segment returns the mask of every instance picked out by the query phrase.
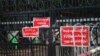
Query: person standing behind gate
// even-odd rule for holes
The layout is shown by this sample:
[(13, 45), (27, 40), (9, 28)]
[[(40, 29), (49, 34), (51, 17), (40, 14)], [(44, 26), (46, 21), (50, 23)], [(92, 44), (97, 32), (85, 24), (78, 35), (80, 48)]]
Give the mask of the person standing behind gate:
[(55, 42), (54, 34), (54, 30), (53, 29), (49, 29), (47, 33), (48, 46), (48, 56), (56, 56), (56, 55), (55, 52), (56, 54), (55, 48), (56, 50), (55, 45), (54, 40)]

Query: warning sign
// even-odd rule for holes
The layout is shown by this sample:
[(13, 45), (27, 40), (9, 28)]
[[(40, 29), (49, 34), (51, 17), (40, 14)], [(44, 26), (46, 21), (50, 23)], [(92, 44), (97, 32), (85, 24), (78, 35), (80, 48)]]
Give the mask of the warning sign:
[(39, 28), (35, 27), (23, 27), (22, 29), (22, 33), (23, 37), (38, 37), (39, 35)]
[(44, 27), (42, 28), (46, 27), (46, 28), (50, 27), (50, 17), (37, 17), (33, 18), (33, 26), (36, 27)]
[(89, 36), (90, 38), (89, 33), (89, 27), (87, 26), (62, 26), (60, 29), (61, 42), (61, 46), (89, 46)]

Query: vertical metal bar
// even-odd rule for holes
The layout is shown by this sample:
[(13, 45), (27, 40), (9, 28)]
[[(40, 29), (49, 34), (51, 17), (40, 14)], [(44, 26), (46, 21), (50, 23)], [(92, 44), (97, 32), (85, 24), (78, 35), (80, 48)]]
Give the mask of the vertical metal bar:
[(30, 48), (31, 42), (28, 46), (28, 51), (29, 51), (28, 55), (31, 56), (31, 53)]
[(46, 46), (45, 44), (44, 48), (45, 52), (44, 50), (44, 56), (48, 56), (46, 54), (46, 49), (47, 51)]
[(60, 52), (61, 52), (61, 56), (63, 56), (62, 53), (62, 47), (59, 49), (61, 49)]
[(37, 45), (36, 44), (37, 48), (36, 55), (39, 56), (40, 51), (39, 50), (39, 46)]
[(43, 45), (38, 45), (39, 47), (39, 55), (37, 56), (41, 56), (43, 54), (41, 50), (41, 46)]
[(78, 51), (77, 53), (78, 46), (77, 48), (76, 46), (76, 54), (75, 52), (76, 56), (77, 56)]
[(8, 50), (9, 45), (7, 45), (6, 48), (6, 54), (9, 55), (9, 48)]
[[(12, 56), (13, 54), (13, 45), (11, 44), (10, 43), (11, 49), (10, 53)], [(7, 55), (8, 55), (8, 54), (7, 53)], [(12, 54), (11, 54), (11, 53), (12, 53)]]
[[(31, 42), (30, 46), (31, 56), (34, 56), (34, 51), (33, 53), (34, 50), (34, 48)], [(33, 47), (33, 48), (32, 49), (32, 47)]]
[(0, 56), (2, 56), (2, 51), (3, 53), (2, 48), (2, 44), (0, 44), (1, 45), (0, 52)]
[(59, 45), (59, 56), (61, 56), (61, 49)]
[(11, 52), (13, 53), (11, 54), (12, 53), (9, 54), (13, 56), (14, 54), (14, 44), (11, 44), (12, 48)]
[(2, 43), (0, 44), (2, 49), (1, 49), (0, 53), (1, 51), (1, 55), (7, 55), (2, 53), (4, 53), (4, 52), (3, 48), (4, 50), (3, 45)]
[(34, 52), (35, 56), (37, 56), (37, 46), (35, 44), (35, 51)]
[(47, 53), (48, 49), (47, 44), (45, 44), (45, 56), (49, 55), (48, 54), (48, 51)]
[(9, 51), (12, 52), (12, 56), (13, 54), (13, 47), (10, 43), (11, 50)]
[(45, 47), (45, 45), (43, 45), (43, 50), (42, 48), (43, 52), (43, 56), (45, 56), (45, 50), (46, 52)]
[(75, 56), (77, 56), (77, 47), (74, 47), (74, 50), (75, 54), (74, 52)]
[(27, 45), (26, 47), (27, 44), (25, 42), (24, 52), (25, 50), (24, 55), (27, 56), (26, 53), (27, 55)]
[(16, 44), (14, 42), (14, 47), (13, 52), (14, 50), (14, 56), (15, 56)]
[(40, 53), (44, 54), (42, 55), (45, 56), (45, 45), (42, 44), (41, 46), (44, 48), (42, 50), (44, 51)]
[(13, 49), (13, 54), (9, 53), (13, 56), (14, 56), (14, 52), (15, 46), (13, 43), (13, 47), (12, 51)]
[(42, 56), (44, 56), (44, 50), (45, 52), (44, 47), (44, 45), (41, 45), (42, 53), (41, 51)]
[(21, 55), (18, 53), (20, 53), (19, 49), (19, 45), (18, 44), (17, 55), (17, 56)]
[(28, 46), (27, 51), (28, 51), (27, 55), (30, 56), (30, 52), (29, 45), (31, 44), (28, 44)]
[(59, 56), (61, 56), (61, 50), (60, 46), (58, 46), (59, 50)]
[(18, 43), (17, 45), (17, 49), (15, 51), (15, 55), (19, 56), (18, 55)]
[(38, 50), (38, 56), (40, 55), (41, 56), (40, 53), (41, 55), (41, 51), (39, 51), (40, 48), (41, 50), (41, 45), (36, 46), (38, 47), (38, 48), (37, 52)]
[(64, 48), (62, 48), (62, 56), (64, 56)]
[(17, 55), (18, 56), (19, 56), (19, 42), (18, 44)]
[(38, 45), (37, 48), (37, 56), (39, 56), (39, 51), (38, 53), (39, 47)]
[(96, 30), (96, 34), (97, 34), (96, 37), (96, 42), (98, 46), (98, 38), (99, 40), (98, 34), (98, 30), (97, 29), (100, 27), (97, 27)]
[(6, 48), (6, 53), (9, 54), (9, 50), (11, 49), (7, 48), (10, 46), (7, 44), (8, 46)]
[(64, 51), (63, 53), (64, 49), (63, 51), (64, 48), (62, 48), (62, 56), (64, 56)]

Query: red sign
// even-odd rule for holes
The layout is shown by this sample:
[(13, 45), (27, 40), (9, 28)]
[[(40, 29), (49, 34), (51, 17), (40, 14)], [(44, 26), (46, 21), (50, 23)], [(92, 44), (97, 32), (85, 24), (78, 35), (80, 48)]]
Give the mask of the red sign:
[(62, 26), (60, 29), (61, 36), (60, 34), (61, 38), (61, 46), (89, 46), (89, 36), (90, 38), (89, 33), (89, 27), (87, 26)]
[(33, 26), (36, 27), (50, 27), (50, 17), (41, 17), (43, 18), (39, 17), (35, 17), (34, 19), (33, 17)]
[(38, 37), (39, 35), (39, 28), (33, 27), (23, 27), (22, 29), (22, 33), (23, 37)]

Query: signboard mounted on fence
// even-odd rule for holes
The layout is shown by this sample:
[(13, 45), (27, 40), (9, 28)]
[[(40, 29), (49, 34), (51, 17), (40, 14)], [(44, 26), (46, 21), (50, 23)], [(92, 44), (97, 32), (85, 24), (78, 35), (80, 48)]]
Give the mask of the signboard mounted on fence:
[(50, 26), (50, 17), (34, 17), (33, 20), (33, 27), (38, 27), (45, 28), (49, 28)]
[(22, 29), (22, 33), (23, 37), (38, 37), (39, 35), (39, 28), (35, 27), (23, 27)]
[(89, 32), (89, 27), (87, 26), (62, 26), (60, 29), (61, 42), (61, 46), (80, 46), (78, 47), (85, 46), (89, 46), (91, 44), (89, 43), (90, 41), (89, 37), (90, 39)]

